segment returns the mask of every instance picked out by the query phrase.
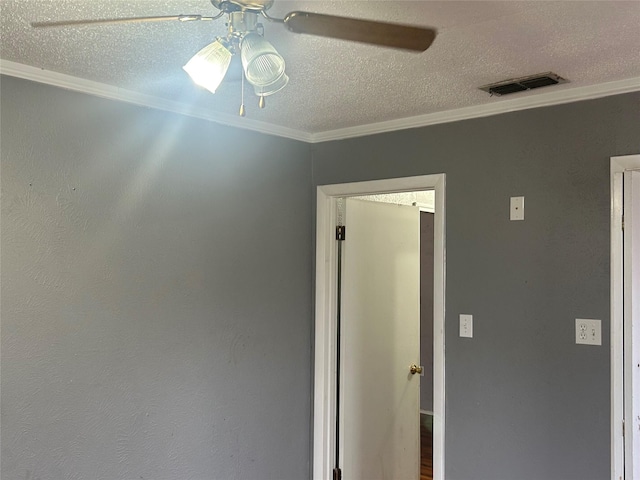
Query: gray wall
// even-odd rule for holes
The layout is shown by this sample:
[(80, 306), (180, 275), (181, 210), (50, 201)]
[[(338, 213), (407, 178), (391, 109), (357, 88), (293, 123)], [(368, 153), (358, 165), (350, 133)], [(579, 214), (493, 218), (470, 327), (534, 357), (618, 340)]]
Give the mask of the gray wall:
[[(609, 418), (610, 407), (609, 312), (609, 156), (640, 152), (640, 93), (614, 97), (392, 133), (313, 145), (314, 182), (325, 184), (446, 172), (446, 239), (447, 255), (446, 288), (446, 475), (449, 480), (580, 480), (609, 478), (610, 461)], [(574, 345), (574, 318), (602, 318), (603, 343), (601, 347)], [(526, 221), (508, 221), (509, 196), (525, 195)], [(474, 339), (458, 338), (458, 314), (474, 314)]]
[[(2, 77), (1, 383), (2, 479), (118, 478), (191, 479), (300, 479), (309, 477), (311, 404), (312, 185), (443, 172), (447, 174), (447, 410), (446, 471), (448, 480), (535, 480), (603, 479), (609, 477), (609, 156), (639, 152), (640, 93), (310, 146)], [(603, 319), (603, 347), (575, 346), (573, 329), (576, 316)], [(508, 197), (526, 195), (526, 222), (508, 222)], [(457, 314), (474, 313), (474, 339), (457, 337)]]
[(300, 479), (309, 477), (310, 446), (311, 242), (310, 148), (302, 143), (244, 132), (206, 122), (2, 77), (2, 245), (1, 362), (2, 479), (257, 479)]
[(420, 409), (433, 412), (433, 376), (434, 354), (433, 342), (434, 306), (434, 213), (420, 212), (420, 363), (424, 369), (424, 376), (420, 378)]

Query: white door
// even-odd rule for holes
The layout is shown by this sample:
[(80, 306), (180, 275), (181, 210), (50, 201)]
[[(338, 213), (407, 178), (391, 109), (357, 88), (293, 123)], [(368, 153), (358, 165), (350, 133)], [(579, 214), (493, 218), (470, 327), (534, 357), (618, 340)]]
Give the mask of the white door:
[(419, 435), (419, 374), (410, 374), (410, 366), (419, 362), (419, 208), (347, 199), (345, 216), (346, 236), (344, 247), (341, 346), (341, 453), (343, 478), (350, 480), (418, 480), (420, 456)]
[(624, 263), (625, 267), (624, 292), (624, 328), (625, 376), (624, 380), (626, 393), (625, 410), (625, 479), (640, 479), (640, 323), (640, 171), (629, 171), (624, 173), (624, 216), (625, 220), (624, 239)]

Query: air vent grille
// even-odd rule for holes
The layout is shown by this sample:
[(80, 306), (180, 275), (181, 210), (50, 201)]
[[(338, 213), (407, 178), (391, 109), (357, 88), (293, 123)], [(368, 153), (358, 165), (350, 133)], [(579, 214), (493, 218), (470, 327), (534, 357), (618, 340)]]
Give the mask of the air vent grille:
[(511, 79), (479, 87), (479, 89), (494, 95), (500, 96), (538, 88), (567, 82), (567, 80), (552, 72), (548, 72), (540, 74), (532, 75), (515, 79)]

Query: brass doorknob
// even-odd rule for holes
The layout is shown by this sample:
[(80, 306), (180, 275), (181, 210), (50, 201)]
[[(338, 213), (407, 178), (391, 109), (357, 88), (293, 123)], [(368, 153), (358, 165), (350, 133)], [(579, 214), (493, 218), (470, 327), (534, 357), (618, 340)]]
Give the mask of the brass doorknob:
[(423, 372), (423, 368), (422, 366), (418, 366), (414, 364), (410, 366), (410, 373), (415, 375), (416, 373), (420, 374)]

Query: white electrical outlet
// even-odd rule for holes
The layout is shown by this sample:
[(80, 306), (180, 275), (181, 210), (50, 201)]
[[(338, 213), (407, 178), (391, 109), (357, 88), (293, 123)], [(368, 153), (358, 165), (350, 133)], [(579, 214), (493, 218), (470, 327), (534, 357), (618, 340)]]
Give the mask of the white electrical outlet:
[(510, 202), (510, 220), (524, 220), (524, 196), (518, 197), (511, 197)]
[(601, 321), (594, 319), (576, 319), (576, 344), (598, 345), (602, 345), (601, 330)]
[(460, 320), (459, 333), (460, 337), (464, 337), (471, 338), (473, 337), (473, 316), (468, 314), (460, 314)]

